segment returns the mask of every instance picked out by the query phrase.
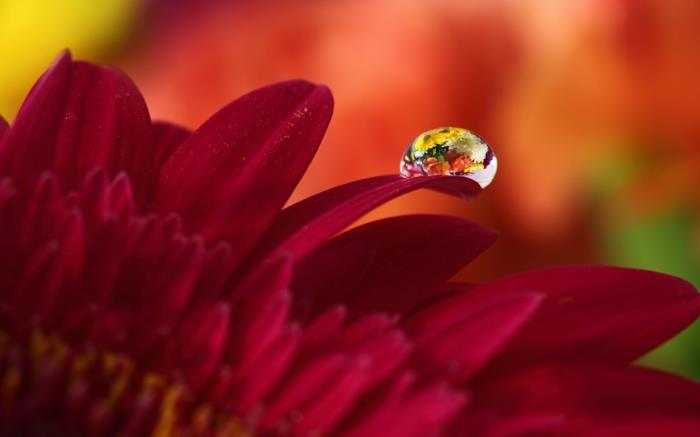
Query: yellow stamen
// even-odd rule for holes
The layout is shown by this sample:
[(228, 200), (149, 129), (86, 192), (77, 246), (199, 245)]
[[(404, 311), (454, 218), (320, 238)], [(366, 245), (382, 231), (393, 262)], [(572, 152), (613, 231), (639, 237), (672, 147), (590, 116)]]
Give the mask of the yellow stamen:
[(12, 404), (16, 396), (22, 380), (22, 373), (20, 369), (15, 368), (11, 368), (6, 370), (2, 383), (1, 393), (2, 405), (5, 406)]
[(177, 408), (185, 393), (184, 387), (180, 385), (175, 385), (167, 390), (161, 403), (160, 414), (155, 427), (152, 433), (152, 437), (167, 437), (173, 435), (173, 431), (176, 424), (177, 414)]
[[(37, 329), (30, 333), (26, 343), (15, 343), (7, 333), (0, 331), (0, 357), (8, 364), (0, 375), (0, 406), (11, 408), (21, 400), (25, 389), (32, 391), (39, 371), (45, 365), (57, 365), (69, 375), (67, 390), (76, 394), (93, 391), (92, 376), (97, 372), (108, 385), (102, 397), (97, 397), (97, 392), (92, 395), (93, 408), (97, 407), (112, 411), (122, 408), (121, 404), (129, 392), (139, 396), (150, 395), (160, 401), (155, 424), (151, 434), (155, 437), (167, 437), (176, 435), (197, 436), (214, 435), (224, 437), (251, 437), (241, 421), (218, 411), (212, 406), (195, 397), (184, 384), (172, 382), (163, 376), (152, 372), (139, 374), (136, 364), (125, 355), (107, 352), (94, 348), (82, 350), (71, 350), (57, 335), (48, 335)], [(8, 356), (16, 351), (20, 353), (20, 361), (8, 360)]]

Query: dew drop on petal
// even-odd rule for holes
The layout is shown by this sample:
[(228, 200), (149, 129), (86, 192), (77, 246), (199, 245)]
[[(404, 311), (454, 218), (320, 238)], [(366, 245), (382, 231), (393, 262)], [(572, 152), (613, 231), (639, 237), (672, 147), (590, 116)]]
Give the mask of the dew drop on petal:
[(495, 177), (497, 166), (497, 159), (489, 145), (481, 138), (469, 130), (453, 127), (444, 127), (430, 130), (421, 134), (407, 147), (400, 164), (400, 171), (402, 176), (407, 177), (445, 175), (466, 177), (475, 181), (483, 188), (489, 185)]

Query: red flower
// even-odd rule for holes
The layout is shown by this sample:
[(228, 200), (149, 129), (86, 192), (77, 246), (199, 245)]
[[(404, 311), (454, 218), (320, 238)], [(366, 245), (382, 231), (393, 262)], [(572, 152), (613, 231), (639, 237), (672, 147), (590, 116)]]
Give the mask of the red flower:
[(694, 288), (682, 280), (652, 272), (592, 266), (556, 268), (526, 273), (480, 285), (448, 284), (449, 278), (495, 240), (495, 233), (455, 217), (402, 216), (371, 223), (335, 236), (358, 217), (395, 196), (424, 187), (470, 198), (481, 191), (474, 181), (453, 177), (374, 177), (334, 188), (286, 208), (281, 209), (312, 157), (330, 119), (332, 99), (328, 89), (298, 80), (261, 88), (229, 104), (192, 133), (165, 123), (151, 123), (145, 104), (130, 79), (111, 69), (74, 61), (64, 53), (32, 89), (12, 126), (0, 128), (0, 435), (343, 435), (347, 436), (510, 435), (533, 433), (614, 435), (670, 432), (695, 436), (700, 426), (700, 386), (675, 376), (630, 366), (630, 362), (686, 327), (700, 312), (700, 300)]

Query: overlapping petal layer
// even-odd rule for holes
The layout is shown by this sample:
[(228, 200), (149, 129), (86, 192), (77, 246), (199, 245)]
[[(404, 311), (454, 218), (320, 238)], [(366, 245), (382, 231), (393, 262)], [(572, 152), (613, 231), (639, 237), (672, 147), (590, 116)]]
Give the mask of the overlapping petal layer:
[(47, 170), (54, 172), (65, 188), (74, 189), (84, 176), (96, 166), (104, 168), (111, 178), (120, 171), (128, 172), (137, 202), (147, 205), (152, 199), (154, 174), (150, 118), (145, 103), (138, 90), (130, 79), (112, 68), (72, 61), (70, 54), (65, 51), (32, 89), (20, 109), (15, 120), (0, 146), (0, 174), (13, 177), (24, 186), (31, 186), (31, 181)]
[(1, 141), (4, 134), (9, 127), (9, 126), (6, 120), (0, 116), (0, 141)]
[(369, 311), (382, 311), (392, 313), (404, 313), (430, 297), (433, 292), (495, 241), (496, 234), (475, 224), (453, 217), (426, 215), (422, 216), (403, 216), (373, 222), (354, 229), (327, 242), (317, 250), (300, 261), (296, 268), (294, 285), (295, 304), (299, 310), (298, 317), (302, 316), (302, 311), (314, 313), (333, 304), (344, 303), (354, 314)]
[(452, 425), (457, 429), (490, 430), (491, 435), (521, 435), (529, 433), (548, 435), (587, 435), (600, 429), (608, 432), (616, 427), (634, 429), (653, 421), (657, 432), (666, 433), (677, 431), (678, 435), (691, 436), (686, 431), (697, 429), (700, 385), (654, 370), (618, 365), (611, 365), (568, 363), (564, 364), (549, 364), (526, 367), (506, 377), (476, 383), (474, 389), (478, 407), (464, 415), (461, 421)]
[(329, 122), (332, 110), (332, 96), (327, 88), (302, 81), (291, 81), (270, 86), (250, 93), (233, 102), (214, 115), (181, 144), (160, 170), (158, 206), (160, 212), (179, 212), (189, 230), (200, 232), (207, 241), (228, 240), (234, 247), (234, 257), (242, 256), (265, 230), (284, 204), (311, 161)]
[(604, 266), (571, 266), (539, 270), (516, 275), (478, 286), (474, 291), (486, 293), (508, 293), (514, 291), (538, 291), (546, 296), (536, 318), (523, 330), (503, 354), (501, 360), (504, 366), (513, 367), (548, 359), (591, 360), (605, 362), (629, 362), (648, 352), (689, 325), (697, 317), (700, 306), (697, 290), (689, 283), (671, 276), (645, 271)]
[[(24, 199), (6, 178), (1, 185), (0, 219), (4, 248), (0, 276), (3, 280), (2, 332), (6, 342), (0, 360), (20, 375), (28, 389), (9, 393), (14, 408), (6, 419), (20, 428), (44, 413), (35, 406), (35, 393), (45, 381), (31, 372), (31, 368), (51, 368), (51, 384), (69, 377), (88, 390), (74, 406), (69, 393), (58, 389), (42, 394), (44, 404), (84, 409), (86, 417), (99, 419), (56, 424), (76, 432), (115, 432), (165, 421), (172, 389), (183, 391), (180, 429), (194, 429), (198, 408), (212, 402), (218, 410), (205, 427), (213, 429), (225, 417), (238, 417), (250, 430), (271, 431), (290, 428), (301, 434), (327, 431), (337, 426), (359, 426), (376, 412), (372, 408), (348, 425), (342, 419), (392, 386), (412, 347), (392, 320), (379, 314), (337, 323), (335, 331), (315, 332), (313, 327), (305, 329), (290, 320), (292, 261), (288, 256), (267, 262), (234, 289), (216, 288), (205, 274), (214, 271), (223, 278), (232, 272), (230, 264), (219, 262), (229, 251), (206, 248), (199, 237), (186, 236), (176, 216), (165, 218), (132, 214), (135, 210), (127, 179), (108, 180), (103, 170), (89, 174), (79, 190), (64, 196), (54, 176), (41, 176), (30, 199)], [(120, 395), (105, 393), (82, 367), (85, 357), (97, 354), (99, 363), (116, 359), (131, 370), (115, 376), (122, 386)], [(425, 407), (419, 398), (435, 400), (434, 387), (404, 382), (403, 393), (393, 395), (393, 408), (403, 412)], [(441, 424), (464, 402), (460, 394), (444, 387), (442, 400), (434, 408)], [(168, 382), (158, 385), (147, 409), (128, 410), (130, 396), (151, 396), (142, 391), (154, 377)], [(54, 344), (64, 353), (50, 352), (33, 356), (23, 355), (24, 345), (37, 341)], [(209, 285), (206, 296), (194, 294), (204, 281)], [(262, 404), (267, 407), (260, 423), (253, 421)], [(52, 407), (62, 420), (70, 415), (62, 408)], [(343, 382), (330, 391), (328, 380)], [(304, 419), (293, 417), (296, 411), (304, 411)], [(108, 397), (113, 408), (102, 410)], [(110, 371), (100, 364), (97, 373)]]
[(440, 176), (407, 179), (397, 175), (386, 175), (356, 181), (330, 189), (299, 202), (284, 209), (271, 224), (248, 261), (248, 265), (254, 264), (265, 257), (277, 253), (289, 253), (298, 258), (305, 256), (318, 247), (326, 240), (342, 230), (367, 212), (394, 198), (420, 188), (429, 188), (467, 199), (474, 197), (482, 190), (477, 183), (469, 179)]
[(154, 149), (154, 168), (159, 172), (162, 167), (175, 151), (192, 133), (186, 128), (168, 122), (160, 121), (155, 121), (152, 125), (152, 142)]

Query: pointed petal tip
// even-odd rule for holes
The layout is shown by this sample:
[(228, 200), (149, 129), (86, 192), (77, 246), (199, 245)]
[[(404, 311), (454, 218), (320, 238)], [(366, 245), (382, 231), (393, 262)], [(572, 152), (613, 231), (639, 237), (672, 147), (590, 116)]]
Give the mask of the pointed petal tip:
[(112, 68), (74, 60), (68, 50), (60, 53), (47, 70), (37, 81), (25, 99), (12, 126), (4, 136), (0, 162), (0, 171), (20, 176), (28, 186), (41, 171), (52, 170), (66, 189), (75, 189), (85, 174), (94, 166), (103, 166), (110, 176), (122, 169), (129, 174), (137, 196), (143, 204), (149, 198), (151, 189), (148, 179), (153, 165), (148, 147), (150, 136), (150, 116), (139, 91), (128, 76)]
[(450, 176), (434, 176), (406, 178), (396, 174), (379, 176), (358, 180), (326, 190), (287, 207), (277, 216), (258, 245), (251, 258), (256, 259), (265, 255), (272, 251), (290, 250), (299, 258), (308, 254), (326, 240), (371, 210), (401, 195), (421, 188), (425, 188), (470, 200), (481, 192), (479, 184), (466, 178)]
[(291, 252), (285, 251), (267, 259), (261, 264), (258, 271), (263, 272), (276, 272), (286, 278), (291, 278), (295, 267), (294, 257)]
[(321, 112), (315, 114), (319, 124), (327, 125), (330, 120), (334, 106), (334, 98), (332, 92), (328, 86), (321, 84), (317, 84), (301, 79), (270, 85), (270, 87), (281, 86), (288, 92), (296, 97), (303, 98), (306, 104), (299, 108), (302, 112), (315, 111)]
[[(324, 135), (332, 114), (333, 100), (329, 89), (303, 80), (294, 80), (268, 85), (245, 94), (222, 108), (199, 127), (181, 144), (175, 149), (159, 170), (158, 207), (161, 211), (179, 211), (189, 229), (200, 231), (209, 241), (226, 240), (234, 244), (234, 257), (237, 263), (252, 246), (283, 206), (309, 164)], [(250, 186), (264, 186), (267, 195), (262, 201), (257, 192), (249, 190)], [(238, 214), (241, 209), (248, 210), (248, 217)]]
[(652, 270), (639, 270), (640, 272), (644, 272), (648, 274), (654, 274), (663, 277), (667, 280), (674, 283), (676, 287), (684, 292), (688, 293), (689, 298), (699, 303), (700, 303), (700, 293), (696, 286), (689, 281), (681, 277), (672, 275), (667, 273), (651, 271)]
[(596, 265), (575, 265), (542, 269), (515, 275), (477, 286), (481, 292), (500, 293), (535, 290), (542, 293), (545, 298), (534, 316), (499, 360), (499, 365), (507, 368), (564, 354), (571, 358), (593, 359), (608, 362), (628, 362), (637, 358), (675, 335), (695, 320), (700, 314), (700, 296), (693, 285), (678, 277), (645, 270)]
[(316, 87), (316, 91), (321, 97), (325, 98), (329, 101), (331, 105), (334, 103), (334, 97), (330, 87), (324, 84), (316, 84), (315, 87)]
[(72, 62), (73, 60), (71, 51), (67, 48), (61, 50), (57, 56), (54, 59), (51, 64), (50, 63), (49, 69), (51, 69), (57, 65), (67, 62)]
[(330, 88), (327, 85), (314, 83), (304, 79), (293, 79), (285, 81), (277, 82), (266, 86), (273, 87), (286, 87), (290, 92), (302, 94), (306, 94), (313, 91), (317, 90), (330, 96), (331, 96)]
[[(435, 295), (442, 285), (493, 244), (497, 237), (496, 232), (459, 217), (429, 214), (418, 214), (392, 217), (365, 224), (339, 235), (323, 244), (320, 248), (300, 260), (295, 270), (294, 289), (300, 299), (314, 303), (307, 308), (313, 314), (340, 300), (349, 306), (352, 313), (371, 311), (394, 312), (402, 313), (418, 306)], [(415, 252), (416, 238), (421, 240), (421, 251)], [(434, 253), (440, 253), (441, 263), (434, 263)]]
[[(323, 84), (318, 84), (302, 79), (293, 79), (285, 81), (269, 84), (252, 91), (248, 94), (259, 93), (263, 93), (267, 91), (272, 91), (276, 94), (286, 94), (295, 100), (304, 101), (314, 104), (321, 108), (333, 110), (334, 98), (332, 92), (328, 86)], [(308, 111), (309, 107), (301, 107), (302, 111)]]
[[(648, 285), (656, 290), (667, 294), (687, 303), (691, 308), (697, 308), (700, 312), (700, 293), (694, 284), (683, 278), (668, 273), (645, 269), (593, 264), (581, 264), (560, 267), (562, 270), (569, 269), (572, 274), (585, 274), (587, 273), (596, 277), (607, 277), (611, 281), (624, 278), (623, 280), (630, 284), (643, 285)], [(540, 269), (544, 272), (550, 271), (554, 272), (560, 268), (555, 267)]]
[(273, 89), (278, 88), (295, 97), (304, 102), (304, 104), (299, 106), (299, 110), (304, 113), (308, 112), (317, 119), (317, 125), (322, 125), (324, 130), (326, 125), (328, 124), (332, 115), (334, 107), (334, 98), (332, 92), (328, 86), (320, 84), (316, 84), (302, 79), (298, 79), (269, 85), (268, 87)]
[[(612, 417), (617, 424), (636, 424), (639, 431), (643, 429), (638, 421), (659, 420), (683, 423), (688, 420), (695, 421), (700, 403), (700, 385), (675, 375), (656, 370), (626, 365), (616, 365), (588, 362), (544, 362), (537, 365), (518, 368), (511, 374), (502, 376), (488, 384), (481, 384), (476, 393), (481, 402), (480, 408), (514, 417), (544, 412), (556, 415), (565, 415), (568, 419), (556, 430), (553, 435), (620, 436), (631, 435), (655, 436), (665, 434), (657, 432), (641, 433), (615, 426), (615, 432), (599, 434), (587, 432), (603, 426), (604, 429), (613, 424)], [(666, 435), (698, 435), (698, 434), (671, 433)], [(541, 432), (528, 432), (527, 435), (541, 435)], [(515, 402), (502, 403), (504, 398)], [(516, 435), (524, 435), (522, 428)]]

